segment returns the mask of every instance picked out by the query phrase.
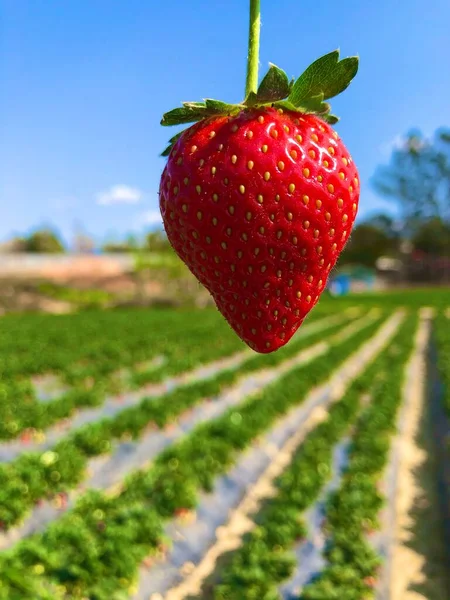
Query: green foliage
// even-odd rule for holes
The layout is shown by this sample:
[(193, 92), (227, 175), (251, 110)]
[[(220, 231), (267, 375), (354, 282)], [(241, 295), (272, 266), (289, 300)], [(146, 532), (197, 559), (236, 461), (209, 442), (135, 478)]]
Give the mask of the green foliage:
[[(14, 565), (22, 564), (23, 573), (20, 585), (29, 585), (36, 597), (42, 578), (35, 573), (36, 564), (43, 565), (46, 581), (65, 585), (68, 596), (93, 597), (94, 589), (99, 598), (105, 598), (125, 580), (131, 583), (135, 577), (140, 563), (160, 543), (164, 520), (173, 510), (185, 508), (182, 503), (197, 504), (199, 491), (209, 489), (213, 478), (225, 473), (237, 460), (240, 453), (292, 407), (299, 404), (313, 387), (327, 379), (329, 371), (342, 364), (349, 352), (356, 351), (379, 326), (379, 321), (358, 331), (344, 341), (331, 347), (326, 354), (310, 362), (307, 367), (296, 367), (259, 393), (212, 421), (202, 424), (161, 454), (149, 469), (136, 472), (126, 480), (123, 489), (117, 497), (109, 498), (104, 494), (89, 492), (75, 507), (41, 533), (33, 535), (0, 556), (0, 600), (17, 596), (18, 583), (11, 576)], [(148, 531), (142, 532), (142, 520), (146, 514), (158, 516), (149, 525)], [(290, 561), (274, 561), (273, 568), (285, 573)], [(101, 528), (92, 517), (99, 514), (96, 510), (101, 510)], [(134, 505), (140, 509), (136, 515), (130, 514), (129, 507)], [(34, 552), (25, 552), (31, 543)]]
[[(160, 429), (172, 422), (181, 414), (205, 399), (217, 396), (242, 377), (258, 370), (276, 366), (305, 347), (318, 342), (323, 338), (323, 332), (319, 331), (315, 334), (298, 338), (278, 353), (264, 355), (250, 355), (238, 369), (230, 369), (222, 372), (213, 379), (198, 381), (176, 389), (157, 398), (153, 397), (144, 398), (139, 404), (121, 411), (117, 416), (85, 425), (71, 434), (52, 449), (52, 461), (49, 466), (46, 459), (48, 452), (27, 454), (20, 457), (6, 467), (0, 479), (4, 482), (0, 492), (0, 518), (5, 528), (12, 527), (41, 498), (71, 489), (82, 480), (89, 458), (110, 452), (114, 441), (130, 435), (133, 439), (137, 439), (151, 422)], [(327, 331), (329, 335), (339, 332), (343, 327), (343, 323), (332, 327)], [(145, 384), (151, 377), (150, 373), (143, 372), (144, 376), (136, 382), (140, 385)], [(45, 474), (58, 468), (58, 480), (53, 480)], [(17, 490), (26, 488), (26, 492), (17, 497)]]
[(171, 254), (172, 256), (176, 256), (169, 242), (166, 233), (159, 230), (151, 232), (146, 235), (144, 248), (152, 252), (165, 253)]
[(105, 306), (112, 301), (113, 296), (104, 290), (94, 289), (90, 289), (86, 290), (57, 285), (50, 282), (45, 282), (38, 285), (38, 291), (44, 295), (55, 299), (69, 302), (74, 304), (79, 308), (100, 308)]
[(28, 238), (24, 238), (24, 251), (32, 253), (47, 253), (56, 254), (65, 252), (64, 246), (57, 234), (49, 229), (35, 230)]
[(328, 99), (336, 96), (342, 92), (348, 87), (358, 70), (359, 61), (358, 57), (350, 57), (339, 61), (339, 51), (337, 50), (323, 56), (311, 64), (295, 82), (288, 98), (289, 101), (296, 106), (303, 106), (303, 103), (309, 99), (321, 95), (323, 99)]
[[(203, 102), (185, 102), (182, 107), (174, 109), (164, 114), (160, 124), (164, 126), (171, 126), (197, 122), (211, 117), (235, 115), (247, 108), (254, 107), (275, 106), (300, 113), (314, 113), (319, 115), (325, 120), (332, 124), (337, 123), (338, 117), (330, 114), (331, 107), (325, 100), (337, 95), (346, 89), (358, 71), (359, 57), (350, 57), (339, 61), (339, 51), (337, 50), (322, 57), (309, 66), (301, 76), (295, 81), (290, 82), (285, 72), (277, 66), (270, 64), (269, 70), (262, 80), (256, 93), (251, 91), (244, 102), (239, 104), (230, 104), (215, 100), (207, 99)], [(162, 156), (168, 156), (173, 146), (184, 132), (180, 132), (170, 140), (167, 148), (163, 151)]]
[(450, 419), (450, 320), (442, 310), (436, 318), (434, 330), (434, 335), (437, 346), (438, 369), (442, 384), (442, 397), (445, 409)]
[(349, 241), (344, 250), (339, 262), (340, 265), (347, 264), (358, 264), (370, 267), (375, 267), (377, 259), (382, 256), (394, 256), (398, 251), (398, 240), (387, 233), (381, 228), (370, 222), (364, 222), (355, 226)]
[(432, 139), (427, 139), (418, 131), (413, 130), (407, 134), (398, 147), (394, 148), (389, 164), (378, 168), (372, 180), (373, 187), (381, 194), (394, 200), (401, 211), (401, 218), (405, 226), (405, 233), (410, 235), (418, 230), (422, 225), (424, 221), (437, 220), (448, 225), (450, 221), (450, 136), (447, 130), (438, 130)]
[(411, 239), (415, 249), (433, 256), (450, 256), (450, 219), (446, 222), (437, 217), (434, 217), (419, 224)]
[(274, 102), (278, 100), (281, 100), (287, 97), (290, 91), (290, 83), (286, 73), (275, 65), (271, 64), (269, 70), (259, 85), (256, 96), (252, 102), (252, 103), (257, 104), (261, 103), (261, 104)]
[[(99, 405), (107, 394), (130, 388), (135, 373), (140, 372), (136, 365), (162, 355), (167, 359), (164, 364), (148, 373), (147, 379), (143, 374), (139, 374), (141, 385), (147, 381), (159, 381), (163, 378), (183, 371), (201, 362), (228, 355), (243, 348), (243, 344), (215, 311), (121, 310), (108, 312), (93, 310), (88, 312), (68, 315), (10, 315), (2, 318), (2, 334), (0, 338), (0, 439), (12, 439), (28, 428), (44, 429), (58, 420), (69, 416), (78, 407)], [(59, 395), (44, 404), (37, 399), (29, 378), (51, 372), (59, 381)], [(183, 334), (180, 344), (180, 330)]]
[(325, 591), (334, 590), (330, 598), (349, 600), (373, 597), (372, 579), (376, 577), (380, 561), (368, 538), (371, 531), (379, 527), (378, 514), (385, 500), (378, 486), (388, 461), (391, 442), (396, 430), (397, 415), (403, 398), (403, 384), (406, 365), (414, 346), (414, 336), (417, 326), (417, 315), (410, 315), (387, 350), (379, 357), (375, 379), (371, 375), (370, 384), (367, 388), (372, 400), (359, 417), (353, 437), (348, 467), (345, 473), (340, 488), (329, 498), (326, 514), (326, 528), (329, 538), (325, 553), (327, 565), (318, 578), (306, 587), (301, 595), (302, 600), (325, 600)]
[[(45, 531), (23, 540), (0, 556), (0, 599), (60, 600), (65, 597), (120, 600), (128, 598), (142, 559), (157, 551), (164, 538), (165, 521), (182, 509), (196, 508), (200, 492), (211, 490), (217, 476), (225, 474), (251, 444), (335, 370), (377, 330), (380, 320), (339, 343), (331, 338), (343, 325), (331, 326), (326, 333), (332, 347), (305, 366), (293, 369), (252, 398), (248, 398), (213, 421), (203, 423), (159, 455), (150, 467), (130, 475), (117, 496), (92, 491), (82, 495), (75, 508), (50, 525)], [(290, 549), (308, 534), (302, 513), (314, 502), (331, 473), (331, 457), (334, 446), (356, 421), (349, 464), (341, 486), (328, 502), (326, 530), (329, 540), (325, 554), (327, 566), (321, 577), (303, 592), (306, 599), (360, 600), (373, 594), (370, 582), (380, 563), (367, 538), (378, 525), (378, 513), (384, 499), (377, 486), (388, 456), (400, 402), (405, 362), (410, 355), (417, 319), (409, 316), (390, 345), (353, 384), (342, 399), (332, 407), (328, 419), (310, 432), (292, 462), (276, 482), (277, 493), (257, 517), (257, 527), (231, 561), (216, 590), (217, 598), (237, 597), (244, 584), (249, 598), (277, 600), (277, 585), (289, 576), (296, 564)], [(53, 422), (79, 403), (100, 402), (119, 365), (132, 366), (123, 389), (139, 382), (136, 358), (147, 360), (166, 352), (170, 361), (147, 373), (148, 380), (157, 380), (208, 360), (234, 352), (241, 346), (213, 312), (121, 311), (56, 317), (43, 315), (4, 317), (0, 343), (0, 411), (5, 401), (11, 417), (16, 407), (23, 420), (36, 418), (30, 375), (54, 371), (76, 387), (68, 392), (64, 401), (50, 401)], [(150, 422), (159, 428), (175, 421), (184, 411), (224, 391), (243, 375), (278, 364), (325, 337), (321, 331), (304, 338), (295, 338), (279, 352), (267, 355), (249, 355), (239, 368), (226, 370), (213, 379), (191, 383), (158, 398), (148, 398), (117, 416), (78, 429), (45, 453), (27, 453), (9, 465), (0, 465), (0, 520), (7, 526), (19, 522), (38, 499), (70, 490), (83, 479), (88, 458), (112, 451), (114, 441), (123, 436), (137, 438)], [(378, 301), (388, 312), (401, 304), (414, 308), (427, 301), (447, 307), (448, 291), (358, 296), (360, 306), (372, 306)], [(441, 311), (436, 326), (441, 371), (447, 388), (446, 337), (448, 320)], [(313, 317), (331, 308), (338, 313), (355, 302), (355, 298), (321, 302)], [(371, 403), (360, 412), (361, 395), (371, 392)], [(92, 376), (96, 383), (93, 391), (79, 384)], [(14, 417), (14, 435), (23, 426)]]
[(183, 103), (183, 107), (174, 109), (164, 114), (160, 124), (166, 126), (170, 126), (195, 122), (207, 118), (216, 116), (237, 114), (245, 106), (228, 104), (217, 100), (207, 99), (203, 102), (187, 102)]
[[(215, 600), (238, 597), (240, 590), (250, 588), (255, 598), (269, 594), (278, 599), (277, 587), (291, 575), (296, 563), (291, 548), (308, 532), (302, 520), (305, 510), (314, 503), (331, 475), (333, 449), (337, 443), (350, 429), (358, 415), (363, 394), (372, 393), (375, 377), (390, 367), (393, 378), (401, 375), (410, 352), (415, 316), (404, 323), (389, 345), (350, 386), (341, 400), (330, 408), (328, 418), (317, 426), (306, 438), (295, 454), (292, 461), (276, 483), (276, 494), (255, 518), (257, 526), (233, 555), (221, 574), (221, 580), (215, 591)], [(310, 599), (318, 598), (322, 600), (364, 597), (356, 594), (368, 590), (363, 578), (370, 576), (380, 561), (361, 535), (354, 537), (355, 523), (363, 522), (366, 528), (370, 522), (368, 515), (377, 515), (381, 502), (371, 479), (354, 481), (348, 476), (354, 494), (347, 494), (337, 506), (331, 502), (328, 511), (328, 524), (340, 519), (340, 533), (327, 553), (327, 558), (331, 564), (328, 577), (319, 580), (306, 589), (304, 597)], [(359, 473), (371, 467), (367, 464), (378, 460), (380, 449), (376, 444), (371, 446), (359, 428), (353, 436), (350, 472), (361, 457), (368, 459), (365, 465), (358, 464)], [(362, 412), (359, 423), (364, 423), (378, 409), (375, 397), (368, 408)], [(338, 585), (341, 595), (322, 596), (326, 591), (330, 592)], [(270, 568), (273, 562), (276, 566), (278, 557), (282, 558), (283, 568)], [(387, 442), (383, 446), (384, 458), (390, 446)], [(362, 438), (369, 445), (361, 449)], [(371, 426), (372, 441), (375, 426)], [(383, 391), (388, 383), (383, 381)], [(398, 352), (398, 345), (404, 350)], [(380, 418), (375, 423), (380, 426)]]

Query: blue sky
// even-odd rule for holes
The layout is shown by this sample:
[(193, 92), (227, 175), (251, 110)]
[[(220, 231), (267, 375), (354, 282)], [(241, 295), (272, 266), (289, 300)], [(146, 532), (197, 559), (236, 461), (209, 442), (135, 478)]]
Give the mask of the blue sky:
[[(243, 99), (248, 25), (247, 0), (171, 0), (0, 0), (0, 83), (0, 240), (42, 224), (52, 224), (68, 239), (80, 227), (99, 241), (142, 230), (158, 221), (158, 183), (164, 162), (158, 157), (172, 131), (159, 125), (161, 114), (183, 101), (211, 97), (233, 102)], [(449, 125), (450, 70), (448, 66), (450, 51), (450, 3), (446, 0), (398, 0), (327, 2), (315, 3), (296, 0), (262, 0), (261, 72), (271, 61), (285, 69), (290, 76), (296, 76), (317, 57), (339, 47), (343, 56), (360, 54), (360, 72), (351, 87), (333, 102), (333, 111), (342, 118), (336, 128), (358, 164), (361, 180), (361, 218), (379, 209), (396, 210), (373, 193), (368, 182), (378, 163), (387, 161), (392, 145), (414, 125), (429, 134), (441, 125)]]

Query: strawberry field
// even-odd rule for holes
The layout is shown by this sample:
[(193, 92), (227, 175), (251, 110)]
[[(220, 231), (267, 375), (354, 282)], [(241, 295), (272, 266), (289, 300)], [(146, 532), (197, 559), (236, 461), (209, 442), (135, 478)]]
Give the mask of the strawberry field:
[(398, 600), (414, 598), (449, 599), (450, 511), (450, 424), (450, 293), (442, 289), (378, 295), (358, 295), (342, 299), (323, 298), (288, 344), (270, 355), (249, 351), (215, 310), (142, 310), (92, 311), (69, 315), (8, 315), (0, 320), (0, 600), (126, 599), (303, 600)]

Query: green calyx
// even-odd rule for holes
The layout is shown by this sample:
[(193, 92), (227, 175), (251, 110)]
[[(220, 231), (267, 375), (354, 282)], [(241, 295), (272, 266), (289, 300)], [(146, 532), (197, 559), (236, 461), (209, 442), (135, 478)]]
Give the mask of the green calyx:
[[(182, 107), (174, 109), (164, 114), (161, 123), (164, 127), (197, 122), (210, 117), (229, 116), (235, 115), (247, 108), (258, 108), (266, 106), (281, 108), (302, 114), (316, 114), (329, 123), (334, 124), (340, 119), (331, 113), (331, 107), (327, 100), (338, 95), (347, 88), (357, 73), (359, 61), (358, 57), (349, 57), (339, 61), (339, 51), (336, 50), (321, 57), (310, 65), (297, 80), (290, 80), (284, 71), (271, 63), (268, 71), (262, 80), (256, 93), (250, 92), (244, 102), (237, 104), (230, 104), (217, 100), (207, 99), (203, 102), (185, 102)], [(161, 155), (167, 157), (182, 131), (169, 140), (169, 145)]]

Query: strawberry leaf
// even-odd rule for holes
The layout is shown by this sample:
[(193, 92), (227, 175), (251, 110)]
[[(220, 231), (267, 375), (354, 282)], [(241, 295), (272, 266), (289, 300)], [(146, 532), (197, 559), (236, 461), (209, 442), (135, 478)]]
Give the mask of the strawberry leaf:
[(325, 114), (327, 115), (323, 115), (322, 117), (325, 121), (331, 125), (335, 124), (341, 119), (335, 115), (329, 114)]
[(235, 105), (226, 103), (221, 101), (210, 99), (205, 99), (206, 110), (209, 116), (218, 115), (235, 114), (239, 112), (239, 111), (245, 107), (241, 105)]
[(188, 108), (203, 108), (205, 107), (205, 103), (203, 102), (183, 102), (182, 105)]
[(174, 144), (181, 136), (184, 132), (186, 130), (182, 130), (169, 139), (169, 143), (170, 143)]
[(297, 106), (303, 105), (305, 100), (323, 93), (324, 100), (337, 95), (346, 89), (356, 74), (357, 73), (359, 60), (358, 57), (350, 57), (339, 61), (339, 51), (336, 50), (320, 58), (310, 65), (296, 81), (290, 94), (288, 100), (292, 103)]
[(258, 89), (256, 98), (257, 102), (262, 103), (274, 102), (286, 98), (289, 94), (289, 89), (290, 87), (289, 80), (285, 72), (275, 65), (270, 63), (270, 67), (269, 70), (261, 82)]
[(298, 107), (305, 112), (310, 112), (318, 114), (324, 114), (330, 111), (331, 108), (329, 104), (325, 102), (323, 102), (324, 96), (323, 92), (318, 94), (318, 95), (303, 99), (301, 103)]
[(294, 112), (303, 112), (298, 107), (291, 103), (287, 100), (282, 100), (277, 102), (276, 102), (272, 105), (275, 107)]
[(202, 119), (214, 116), (236, 114), (245, 107), (242, 105), (233, 105), (220, 101), (206, 98), (205, 102), (184, 102), (183, 107), (172, 110), (164, 114), (160, 125), (167, 126), (172, 126), (187, 123), (196, 122)]
[(244, 103), (245, 106), (250, 107), (254, 106), (258, 104), (258, 98), (256, 93), (251, 91), (245, 100)]
[(188, 123), (195, 122), (205, 117), (206, 115), (205, 105), (198, 103), (191, 104), (185, 103), (183, 107), (174, 109), (164, 114), (160, 125), (166, 126), (170, 126)]
[(169, 156), (170, 152), (173, 147), (174, 144), (169, 143), (169, 144), (160, 155), (162, 157), (164, 157)]
[[(355, 56), (339, 60), (339, 51), (336, 50), (320, 58), (310, 65), (298, 79), (290, 81), (283, 70), (271, 63), (269, 69), (260, 84), (257, 93), (250, 92), (244, 102), (239, 104), (231, 104), (212, 99), (206, 99), (202, 102), (183, 102), (181, 107), (172, 110), (164, 114), (160, 124), (164, 126), (171, 126), (197, 122), (212, 117), (237, 115), (240, 111), (253, 107), (273, 106), (299, 113), (313, 113), (318, 115), (330, 124), (336, 123), (339, 119), (334, 115), (330, 114), (331, 107), (325, 100), (337, 95), (346, 89), (357, 72), (359, 59)], [(174, 136), (161, 156), (167, 156), (178, 138)]]
[(174, 145), (184, 132), (186, 130), (182, 130), (175, 135), (171, 138), (169, 140), (169, 144), (161, 154), (161, 156), (168, 156)]

